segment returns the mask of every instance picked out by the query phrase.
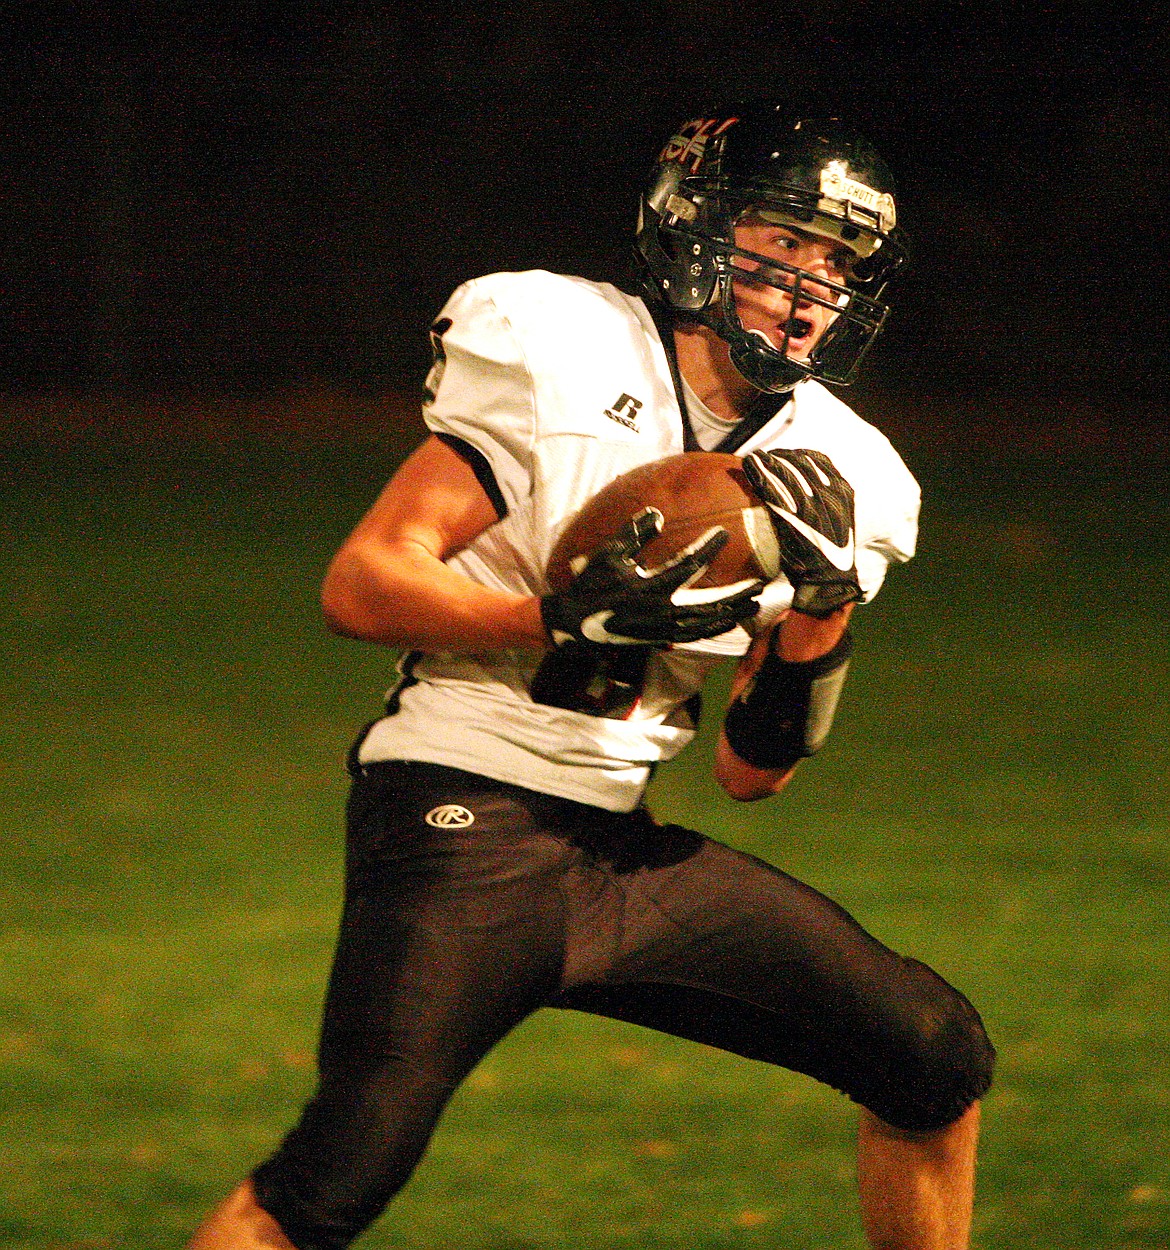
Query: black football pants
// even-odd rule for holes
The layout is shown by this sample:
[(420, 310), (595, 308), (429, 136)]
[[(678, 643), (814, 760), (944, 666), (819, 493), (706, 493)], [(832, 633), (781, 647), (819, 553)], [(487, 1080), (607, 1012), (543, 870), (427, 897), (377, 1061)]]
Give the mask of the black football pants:
[(358, 770), (349, 799), (346, 903), (323, 1021), (317, 1092), (276, 1154), (253, 1174), (258, 1198), (300, 1250), (340, 1250), (372, 1221), (414, 1170), (445, 1104), (464, 1077), (509, 1030), (541, 1006), (575, 1008), (630, 1021), (808, 1074), (843, 1091), (891, 1124), (906, 1129), (940, 1128), (956, 1119), (989, 1085), (993, 1052), (977, 1015), (965, 998), (924, 965), (886, 949), (831, 900), (764, 862), (677, 826), (655, 826), (646, 813), (616, 814), (427, 763), (389, 763)]

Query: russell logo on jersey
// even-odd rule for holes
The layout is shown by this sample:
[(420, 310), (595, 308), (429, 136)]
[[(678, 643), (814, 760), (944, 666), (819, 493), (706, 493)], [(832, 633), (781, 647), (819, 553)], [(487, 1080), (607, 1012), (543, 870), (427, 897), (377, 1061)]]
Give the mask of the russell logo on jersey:
[(610, 408), (604, 409), (604, 415), (632, 430), (637, 430), (636, 417), (643, 405), (641, 401), (623, 392)]

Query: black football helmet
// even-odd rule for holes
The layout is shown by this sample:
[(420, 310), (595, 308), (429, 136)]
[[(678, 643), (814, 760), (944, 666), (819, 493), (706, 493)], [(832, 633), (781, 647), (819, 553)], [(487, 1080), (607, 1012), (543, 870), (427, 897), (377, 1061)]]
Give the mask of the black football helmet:
[[(889, 313), (882, 297), (889, 279), (905, 261), (905, 247), (897, 227), (893, 179), (873, 145), (835, 119), (786, 121), (781, 105), (757, 103), (687, 121), (660, 152), (641, 203), (635, 244), (647, 297), (710, 327), (729, 344), (733, 365), (757, 390), (782, 393), (809, 376), (840, 385), (848, 384)], [(779, 348), (758, 332), (745, 330), (736, 311), (735, 280), (745, 281), (743, 268), (732, 267), (735, 256), (754, 262), (750, 280), (790, 292), (792, 308), (805, 299), (830, 309), (836, 315), (805, 360), (788, 353), (791, 324)], [(858, 255), (844, 285), (735, 246), (735, 224), (749, 214), (843, 242)]]

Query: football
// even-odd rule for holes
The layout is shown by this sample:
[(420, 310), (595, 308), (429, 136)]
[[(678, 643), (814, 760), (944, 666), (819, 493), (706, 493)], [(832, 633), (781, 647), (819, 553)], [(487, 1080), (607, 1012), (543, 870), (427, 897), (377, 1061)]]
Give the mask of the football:
[(574, 574), (573, 562), (580, 556), (589, 556), (641, 509), (655, 506), (665, 519), (661, 532), (642, 552), (638, 561), (646, 568), (656, 567), (716, 525), (728, 531), (728, 541), (695, 587), (727, 586), (747, 579), (771, 581), (779, 574), (779, 547), (768, 509), (753, 492), (743, 472), (741, 458), (729, 453), (687, 452), (636, 467), (607, 485), (572, 518), (555, 544), (548, 566), (548, 580), (553, 590), (563, 590)]

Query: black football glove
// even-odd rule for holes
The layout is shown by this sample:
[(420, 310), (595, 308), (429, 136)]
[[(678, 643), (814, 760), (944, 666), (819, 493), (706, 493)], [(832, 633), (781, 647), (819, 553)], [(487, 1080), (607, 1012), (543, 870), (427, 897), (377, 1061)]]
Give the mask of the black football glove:
[(839, 473), (827, 455), (812, 449), (780, 449), (748, 453), (743, 460), (744, 472), (758, 496), (768, 505), (780, 545), (780, 567), (794, 588), (793, 607), (798, 611), (821, 618), (862, 597), (855, 561), (854, 492), (849, 482)]
[(636, 558), (661, 529), (663, 517), (657, 508), (645, 508), (623, 526), (619, 533), (590, 556), (564, 591), (545, 596), (541, 602), (542, 617), (547, 633), (555, 645), (582, 641), (601, 644), (665, 646), (713, 637), (726, 632), (760, 610), (755, 598), (764, 585), (757, 581), (722, 594), (716, 590), (687, 593), (686, 588), (701, 576), (729, 538), (726, 530), (716, 527), (655, 569), (644, 569)]

